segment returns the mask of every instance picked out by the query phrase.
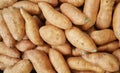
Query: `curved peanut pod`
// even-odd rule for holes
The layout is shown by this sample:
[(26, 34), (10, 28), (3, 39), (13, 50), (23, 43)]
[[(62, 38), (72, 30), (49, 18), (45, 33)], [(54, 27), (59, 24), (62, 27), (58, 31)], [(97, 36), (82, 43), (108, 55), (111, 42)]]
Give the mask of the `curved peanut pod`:
[(104, 73), (104, 70), (98, 66), (97, 66), (86, 61), (80, 57), (71, 57), (67, 59), (68, 64), (70, 68), (74, 70), (78, 70), (82, 71), (87, 70), (93, 71), (97, 73)]
[(68, 40), (72, 45), (78, 48), (80, 48), (89, 52), (96, 52), (97, 50), (96, 51), (96, 46), (92, 39), (85, 33), (76, 27), (72, 27), (71, 29), (65, 30), (65, 33)]
[(6, 46), (3, 42), (0, 42), (0, 54), (6, 55), (10, 57), (19, 58), (20, 56), (20, 52), (15, 48), (10, 48)]
[(13, 8), (14, 7), (10, 7), (8, 8), (4, 8), (2, 12), (3, 16), (4, 19), (7, 25), (10, 32), (14, 38), (15, 40), (19, 41), (23, 38), (25, 34), (25, 30), (24, 21), (23, 17), (22, 17), (20, 12), (19, 9)]
[(49, 57), (51, 62), (53, 66), (57, 72), (58, 73), (71, 73), (69, 68), (64, 58), (61, 53), (60, 53), (54, 49), (50, 49), (49, 52)]
[(18, 1), (19, 0), (0, 0), (0, 9), (13, 5), (14, 3)]
[(79, 7), (83, 5), (84, 1), (85, 0), (61, 0), (59, 1), (65, 3), (63, 2), (68, 3), (69, 3), (77, 7)]
[(89, 22), (84, 25), (82, 25), (82, 29), (87, 30), (94, 25), (97, 17), (97, 13), (99, 8), (100, 0), (85, 0), (85, 3), (83, 11), (85, 15), (89, 18)]
[(47, 54), (42, 51), (34, 50), (30, 50), (25, 52), (28, 58), (28, 60), (29, 58), (32, 63), (37, 73), (56, 73), (53, 69), (51, 64), (47, 56)]
[(115, 2), (115, 0), (101, 0), (100, 6), (100, 10), (97, 17), (96, 25), (99, 29), (103, 29), (107, 28), (111, 26), (112, 14), (113, 7)]
[(26, 32), (27, 35), (30, 40), (30, 42), (31, 40), (33, 44), (38, 45), (43, 45), (43, 39), (42, 41), (41, 37), (39, 33), (39, 29), (38, 25), (32, 16), (24, 10), (22, 9), (20, 9), (20, 11), (22, 15), (25, 20), (25, 24)]
[(115, 9), (113, 16), (113, 28), (115, 35), (116, 36), (119, 41), (120, 39), (120, 31), (119, 33), (120, 29), (120, 19), (119, 21), (120, 17), (120, 3), (118, 3), (117, 7)]
[(72, 55), (75, 56), (79, 56), (89, 53), (86, 51), (81, 49), (75, 48), (76, 49), (72, 49)]
[(71, 47), (69, 43), (67, 43), (60, 45), (56, 46), (52, 46), (52, 48), (57, 50), (64, 55), (71, 55)]
[(43, 52), (48, 53), (50, 48), (51, 47), (47, 44), (45, 44), (41, 46), (37, 46), (35, 49), (42, 51), (45, 51)]
[(18, 50), (22, 52), (27, 51), (25, 50), (29, 50), (35, 48), (35, 45), (29, 40), (22, 40), (20, 41), (15, 45)]
[(53, 6), (57, 6), (58, 4), (58, 0), (28, 0), (31, 1), (35, 3), (44, 2), (46, 2), (52, 5)]
[(31, 72), (33, 67), (29, 60), (21, 60), (14, 65), (9, 67), (4, 70), (4, 73), (30, 73)]
[(17, 3), (13, 4), (13, 7), (19, 8), (23, 8), (23, 9), (32, 14), (40, 14), (40, 10), (37, 4), (34, 3), (29, 1), (18, 1), (20, 2), (15, 2)]
[(9, 47), (13, 47), (15, 44), (16, 43), (15, 40), (11, 34), (4, 20), (2, 15), (2, 11), (1, 10), (0, 17), (0, 35), (2, 38), (5, 44)]
[(114, 72), (119, 70), (119, 63), (117, 59), (118, 58), (114, 58), (116, 57), (111, 54), (102, 52), (103, 53), (97, 53), (87, 54), (82, 56), (85, 60), (91, 63), (99, 66), (103, 69), (109, 72)]
[(74, 6), (68, 3), (63, 3), (60, 7), (61, 10), (63, 14), (64, 14), (76, 25), (83, 25), (87, 23), (88, 21), (89, 23), (89, 18), (83, 13), (81, 13), (83, 12)]
[(114, 33), (111, 29), (102, 29), (104, 30), (99, 30), (93, 31), (90, 35), (93, 40), (94, 40), (97, 45), (102, 45), (110, 42), (116, 40), (116, 37)]
[(119, 60), (120, 63), (120, 49), (115, 50), (112, 54)]
[(51, 45), (60, 45), (65, 43), (66, 41), (66, 39), (64, 31), (52, 25), (45, 25), (47, 26), (42, 26), (39, 31), (39, 32), (41, 36), (44, 41)]
[(103, 51), (112, 52), (119, 48), (119, 42), (118, 41), (114, 41), (107, 44), (103, 45), (102, 45), (97, 48), (98, 51)]
[(4, 64), (8, 67), (13, 65), (19, 61), (21, 59), (10, 57), (5, 55), (1, 55), (0, 53), (0, 62)]
[(50, 5), (49, 4), (44, 2), (41, 2), (37, 4), (39, 5), (39, 6), (43, 13), (43, 14), (47, 21), (56, 26), (62, 29), (68, 29), (72, 27), (72, 23), (71, 22), (67, 17), (56, 10)]

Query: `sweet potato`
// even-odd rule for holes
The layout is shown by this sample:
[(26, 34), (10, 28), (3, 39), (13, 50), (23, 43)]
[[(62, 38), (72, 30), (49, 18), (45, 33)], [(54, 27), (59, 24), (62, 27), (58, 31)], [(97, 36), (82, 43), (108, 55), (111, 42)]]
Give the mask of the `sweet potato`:
[(91, 63), (99, 66), (103, 69), (109, 72), (114, 72), (119, 70), (119, 63), (117, 59), (115, 58), (116, 57), (111, 54), (103, 52), (99, 53), (97, 53), (87, 54), (82, 56), (85, 60)]
[(29, 40), (22, 40), (20, 41), (15, 45), (18, 50), (22, 52), (27, 51), (25, 50), (29, 50), (35, 48), (35, 45)]
[(96, 26), (100, 29), (104, 29), (110, 27), (111, 25), (112, 16), (113, 8), (115, 1), (116, 0), (101, 0), (100, 7), (100, 9), (97, 17)]
[(15, 65), (8, 67), (4, 70), (4, 73), (30, 73), (31, 72), (33, 67), (32, 66), (32, 65), (29, 60), (20, 60), (20, 61), (15, 64)]
[(40, 35), (39, 32), (38, 24), (36, 24), (36, 22), (32, 16), (23, 9), (20, 9), (20, 11), (22, 15), (25, 20), (25, 24), (26, 32), (27, 35), (30, 40), (30, 42), (31, 40), (33, 44), (34, 43), (36, 45), (43, 45), (43, 40), (42, 40)]
[(64, 14), (76, 25), (82, 25), (86, 24), (89, 20), (89, 19), (86, 15), (82, 13), (83, 12), (74, 6), (68, 3), (63, 3), (60, 7), (61, 10), (63, 14)]
[(97, 45), (102, 45), (110, 42), (116, 40), (116, 37), (113, 31), (114, 30), (108, 29), (105, 29), (101, 30), (97, 30), (93, 31), (90, 35), (93, 40), (94, 40)]
[(72, 49), (72, 55), (75, 56), (79, 56), (89, 53), (86, 51), (81, 49), (75, 48), (76, 49)]
[(71, 73), (69, 68), (65, 60), (64, 59), (64, 58), (61, 53), (57, 51), (54, 49), (50, 49), (49, 52), (49, 57), (51, 62), (53, 66), (57, 72), (58, 73)]
[(2, 10), (0, 13), (0, 35), (2, 40), (3, 38), (4, 43), (9, 47), (13, 47), (15, 44), (16, 43), (15, 40), (11, 34), (4, 20), (2, 14)]
[(32, 62), (33, 66), (35, 69), (37, 73), (56, 73), (53, 69), (51, 64), (46, 54), (47, 53), (42, 52), (44, 51), (32, 50), (27, 51), (25, 52), (29, 60)]
[(45, 25), (47, 26), (42, 26), (39, 30), (39, 32), (41, 36), (44, 41), (51, 45), (60, 45), (65, 43), (66, 41), (66, 39), (64, 31), (52, 25)]
[(104, 70), (98, 66), (97, 66), (86, 61), (80, 57), (69, 57), (67, 60), (68, 64), (71, 69), (76, 70), (82, 71), (87, 70), (93, 71), (97, 73), (104, 73)]
[(118, 41), (114, 41), (107, 44), (103, 45), (102, 45), (97, 48), (98, 51), (101, 51), (112, 52), (119, 48), (119, 42)]
[(96, 51), (96, 46), (92, 39), (85, 33), (78, 28), (76, 27), (72, 27), (71, 29), (65, 30), (65, 33), (68, 40), (72, 45), (78, 48), (85, 50), (89, 52), (96, 52), (97, 50)]
[(89, 18), (89, 22), (87, 24), (83, 25), (82, 24), (82, 29), (87, 30), (94, 25), (97, 17), (97, 13), (99, 8), (100, 0), (85, 0), (85, 3), (83, 11), (85, 15)]
[(120, 39), (120, 28), (119, 30), (120, 26), (120, 19), (119, 21), (120, 17), (120, 3), (118, 3), (117, 7), (115, 9), (113, 16), (113, 28), (115, 35), (116, 36), (119, 41)]
[(120, 63), (120, 49), (115, 50), (112, 54), (119, 60)]
[(2, 10), (2, 14), (5, 21), (9, 30), (10, 30), (10, 32), (14, 38), (14, 39), (18, 41), (22, 40), (23, 36), (24, 38), (25, 32), (24, 20), (21, 14), (20, 13), (19, 9), (17, 9), (13, 7), (8, 7), (10, 8), (5, 8)]
[(58, 0), (28, 0), (31, 1), (35, 3), (44, 2), (46, 2), (52, 5), (53, 6), (57, 6), (58, 4)]
[(19, 0), (0, 0), (0, 9), (10, 6)]
[(42, 51), (45, 51), (43, 52), (48, 53), (50, 48), (51, 47), (47, 44), (45, 44), (41, 46), (37, 46), (35, 49)]
[[(43, 13), (43, 14), (47, 21), (56, 26), (62, 29), (68, 29), (72, 27), (72, 23), (71, 22), (67, 17), (56, 10), (50, 5), (49, 4), (44, 2), (41, 2), (37, 4), (39, 5), (39, 6)], [(49, 12), (48, 13), (48, 11), (49, 11)]]
[(83, 5), (85, 0), (60, 0), (60, 2), (67, 3), (69, 3), (77, 7), (79, 7)]
[(22, 8), (28, 12), (32, 14), (40, 14), (40, 10), (37, 4), (34, 3), (30, 1), (18, 1), (20, 2), (15, 2), (17, 3), (13, 4), (13, 7), (20, 8)]
[(12, 57), (16, 58), (20, 58), (20, 52), (15, 48), (10, 48), (6, 46), (3, 42), (0, 42), (0, 54), (6, 55)]
[(57, 50), (64, 55), (71, 55), (71, 47), (69, 43), (64, 43), (64, 44), (56, 46), (52, 46), (52, 48)]
[(10, 57), (5, 55), (1, 55), (0, 53), (0, 62), (6, 65), (6, 67), (12, 66), (13, 65), (19, 61), (21, 59)]

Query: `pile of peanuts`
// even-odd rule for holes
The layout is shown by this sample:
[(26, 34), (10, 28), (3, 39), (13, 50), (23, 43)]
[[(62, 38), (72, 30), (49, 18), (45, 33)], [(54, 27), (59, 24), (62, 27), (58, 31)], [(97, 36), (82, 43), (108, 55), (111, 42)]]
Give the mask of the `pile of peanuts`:
[(0, 0), (0, 70), (4, 73), (120, 73), (120, 17), (120, 0)]

